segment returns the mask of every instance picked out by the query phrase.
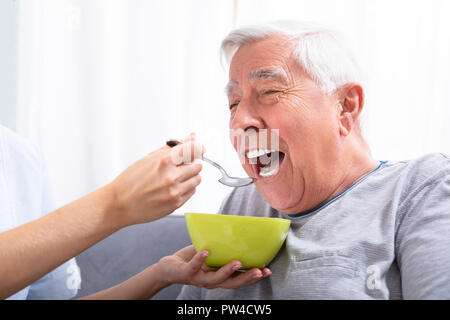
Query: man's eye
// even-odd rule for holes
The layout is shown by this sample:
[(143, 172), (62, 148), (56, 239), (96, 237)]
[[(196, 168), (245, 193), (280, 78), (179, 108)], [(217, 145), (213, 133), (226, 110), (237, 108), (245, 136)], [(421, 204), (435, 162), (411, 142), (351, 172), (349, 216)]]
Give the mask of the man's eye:
[(229, 109), (231, 110), (239, 105), (237, 104), (239, 103), (234, 103), (229, 105)]
[(265, 95), (269, 95), (278, 93), (281, 91), (275, 90), (266, 90), (265, 92), (264, 90), (262, 94)]

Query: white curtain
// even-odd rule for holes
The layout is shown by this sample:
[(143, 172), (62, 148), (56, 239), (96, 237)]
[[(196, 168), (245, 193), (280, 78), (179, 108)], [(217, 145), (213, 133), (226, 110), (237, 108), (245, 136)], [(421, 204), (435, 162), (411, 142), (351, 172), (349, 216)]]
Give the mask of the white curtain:
[[(218, 49), (222, 38), (235, 26), (270, 20), (289, 19), (317, 21), (343, 31), (353, 43), (366, 75), (366, 108), (364, 112), (364, 130), (375, 157), (381, 160), (394, 160), (410, 158), (437, 151), (450, 153), (450, 129), (447, 123), (450, 118), (450, 3), (446, 0), (389, 1), (359, 0), (234, 0), (211, 1), (207, 0), (19, 0), (19, 57), (17, 126), (19, 133), (30, 138), (40, 146), (47, 160), (59, 206), (109, 182), (134, 161), (162, 145), (169, 138), (181, 138), (194, 130), (206, 147), (208, 156), (223, 164), (230, 174), (238, 176), (244, 173), (228, 140), (228, 118), (227, 101), (223, 91), (228, 76), (220, 64)], [(219, 172), (205, 165), (202, 175), (203, 181), (194, 197), (176, 212), (215, 212), (230, 189), (218, 184)]]

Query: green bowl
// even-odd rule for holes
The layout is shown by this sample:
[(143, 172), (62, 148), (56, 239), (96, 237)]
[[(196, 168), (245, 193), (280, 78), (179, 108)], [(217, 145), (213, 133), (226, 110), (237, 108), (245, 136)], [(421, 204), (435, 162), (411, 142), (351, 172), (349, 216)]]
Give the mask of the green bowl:
[(205, 250), (209, 251), (209, 255), (205, 261), (208, 266), (216, 268), (224, 265), (234, 260), (239, 260), (242, 264), (242, 269), (258, 268), (262, 268), (268, 265), (277, 254), (286, 239), (290, 225), (290, 220), (277, 218), (257, 217), (212, 214), (196, 213), (186, 213), (185, 216), (187, 226), (190, 237), (194, 246), (197, 251)]

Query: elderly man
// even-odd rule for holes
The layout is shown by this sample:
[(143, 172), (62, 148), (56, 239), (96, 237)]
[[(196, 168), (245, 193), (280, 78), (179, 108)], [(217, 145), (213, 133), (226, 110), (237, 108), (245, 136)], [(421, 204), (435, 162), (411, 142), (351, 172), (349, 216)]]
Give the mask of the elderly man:
[[(272, 271), (271, 276), (253, 285), (235, 290), (220, 289), (208, 290), (185, 286), (178, 299), (397, 299), (450, 298), (450, 159), (442, 154), (434, 154), (408, 161), (377, 161), (372, 156), (359, 128), (359, 117), (364, 105), (364, 93), (356, 66), (348, 51), (331, 31), (312, 24), (296, 23), (278, 23), (269, 25), (244, 28), (231, 32), (222, 43), (222, 51), (230, 62), (228, 92), (230, 112), (230, 128), (258, 132), (277, 129), (279, 134), (279, 148), (270, 147), (265, 150), (243, 149), (247, 162), (242, 165), (250, 176), (256, 178), (255, 185), (234, 189), (221, 206), (220, 213), (275, 217), (291, 219), (291, 227), (285, 245), (269, 266)], [(278, 158), (276, 167), (253, 160), (269, 152)]]

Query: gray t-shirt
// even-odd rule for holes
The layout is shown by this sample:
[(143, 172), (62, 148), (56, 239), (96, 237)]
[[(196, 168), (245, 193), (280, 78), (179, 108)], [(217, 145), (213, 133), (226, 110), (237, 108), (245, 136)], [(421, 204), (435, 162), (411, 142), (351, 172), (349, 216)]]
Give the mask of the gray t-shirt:
[(272, 271), (272, 275), (253, 285), (234, 290), (226, 289), (202, 289), (185, 285), (177, 299), (450, 299), (450, 158), (442, 154), (431, 154), (413, 160), (382, 162), (379, 167), (359, 180), (339, 195), (306, 214), (294, 217), (272, 209), (254, 185), (234, 189), (224, 201), (219, 213), (224, 214), (291, 218), (291, 226), (286, 242), (269, 267)]

